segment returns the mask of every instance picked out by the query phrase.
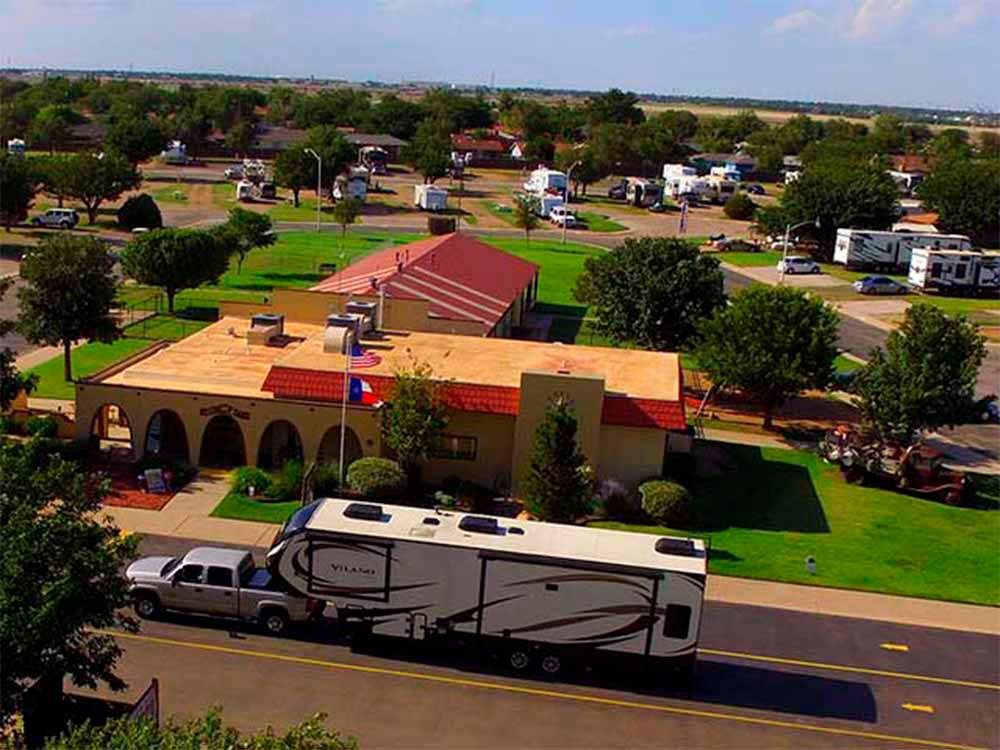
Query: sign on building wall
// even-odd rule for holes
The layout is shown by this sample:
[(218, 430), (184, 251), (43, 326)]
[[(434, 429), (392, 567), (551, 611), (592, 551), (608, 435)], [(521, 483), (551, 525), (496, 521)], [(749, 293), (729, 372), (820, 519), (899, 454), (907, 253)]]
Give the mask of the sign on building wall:
[(206, 407), (200, 410), (200, 415), (204, 417), (225, 416), (229, 416), (243, 420), (248, 420), (251, 414), (247, 411), (241, 410), (228, 404), (220, 404), (212, 407)]

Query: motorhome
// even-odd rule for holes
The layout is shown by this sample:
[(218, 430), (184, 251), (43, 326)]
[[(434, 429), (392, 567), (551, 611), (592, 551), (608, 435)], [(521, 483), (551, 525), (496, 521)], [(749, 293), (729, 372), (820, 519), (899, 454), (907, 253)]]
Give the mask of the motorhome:
[(333, 190), (333, 197), (337, 200), (341, 200), (345, 198), (355, 198), (359, 200), (364, 201), (367, 195), (368, 183), (368, 170), (361, 168), (355, 168), (347, 175), (339, 175), (335, 180)]
[(422, 210), (431, 211), (441, 211), (447, 209), (448, 191), (442, 188), (427, 184), (416, 184), (414, 187), (414, 205)]
[(184, 165), (189, 164), (191, 160), (188, 155), (185, 144), (178, 140), (174, 140), (169, 142), (166, 149), (159, 154), (161, 160), (168, 164)]
[(566, 174), (560, 171), (540, 167), (532, 172), (528, 181), (524, 183), (523, 187), (525, 191), (534, 195), (553, 194), (564, 195), (567, 188), (567, 179)]
[(8, 140), (6, 146), (8, 154), (15, 156), (24, 156), (26, 152), (26, 145), (24, 140), (16, 138)]
[(537, 207), (536, 211), (537, 215), (543, 218), (550, 218), (552, 209), (564, 205), (564, 200), (562, 194), (543, 194), (539, 196), (533, 196), (537, 202)]
[(950, 235), (931, 233), (926, 234), (905, 232), (876, 231), (857, 229), (837, 229), (833, 261), (852, 269), (886, 271), (895, 269), (904, 270), (909, 267), (912, 249), (916, 247), (929, 247), (934, 249), (957, 250), (970, 250), (972, 246), (968, 237), (961, 235)]
[(663, 188), (656, 183), (645, 179), (631, 177), (627, 179), (626, 194), (626, 200), (631, 205), (639, 207), (649, 207), (661, 201), (663, 196)]
[(571, 663), (597, 665), (606, 660), (620, 670), (632, 665), (664, 675), (671, 670), (687, 676), (694, 666), (703, 609), (707, 555), (703, 540), (651, 535), (411, 507), (373, 504), (340, 499), (324, 499), (302, 507), (283, 525), (266, 557), (269, 571), (296, 592), (334, 604), (339, 621), (351, 629), (357, 642), (380, 636), (499, 657), (513, 670), (555, 674)]
[(365, 146), (360, 149), (360, 163), (369, 170), (371, 174), (378, 175), (383, 175), (387, 174), (388, 153), (382, 148), (375, 146)]
[(1000, 291), (1000, 253), (990, 253), (965, 250), (941, 250), (928, 247), (915, 247), (912, 252), (907, 282), (919, 290), (937, 290), (956, 293), (997, 295)]
[(255, 197), (255, 186), (253, 182), (244, 179), (239, 181), (236, 186), (236, 200), (240, 202), (247, 202), (252, 201)]

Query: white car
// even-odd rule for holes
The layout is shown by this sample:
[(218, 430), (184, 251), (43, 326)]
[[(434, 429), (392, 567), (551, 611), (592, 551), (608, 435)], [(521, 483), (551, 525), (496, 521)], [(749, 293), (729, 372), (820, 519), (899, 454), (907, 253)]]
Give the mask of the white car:
[(571, 210), (562, 205), (551, 208), (549, 216), (551, 221), (558, 226), (565, 226), (569, 228), (574, 228), (579, 226), (579, 221)]
[(35, 227), (57, 227), (63, 229), (70, 229), (76, 226), (79, 222), (79, 217), (78, 213), (75, 209), (61, 208), (50, 208), (43, 213), (33, 218), (31, 222)]
[(227, 167), (224, 171), (224, 178), (231, 180), (241, 180), (244, 176), (244, 167), (238, 164), (233, 166)]
[(817, 274), (821, 273), (821, 269), (818, 263), (812, 259), (801, 256), (790, 256), (778, 262), (776, 269), (787, 274)]

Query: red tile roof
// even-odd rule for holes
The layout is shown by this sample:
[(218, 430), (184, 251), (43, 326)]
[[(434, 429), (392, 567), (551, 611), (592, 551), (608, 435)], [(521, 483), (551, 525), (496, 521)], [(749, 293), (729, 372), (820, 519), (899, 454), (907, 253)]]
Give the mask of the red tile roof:
[(452, 144), (455, 149), (465, 151), (493, 152), (498, 153), (505, 153), (508, 147), (505, 143), (499, 140), (489, 139), (475, 139), (461, 133), (451, 135)]
[(481, 323), (483, 335), (491, 331), (522, 292), (537, 276), (538, 266), (496, 248), (468, 235), (452, 233), (386, 249), (368, 256), (325, 279), (312, 289), (318, 291), (373, 294), (381, 287), (387, 297), (430, 300), (430, 314), (443, 318), (475, 321)]
[[(602, 412), (602, 422), (608, 424), (674, 430), (686, 429), (685, 408), (682, 400), (672, 401), (605, 395)], [(262, 390), (271, 392), (278, 398), (342, 402), (343, 373), (318, 370), (273, 366), (265, 379)], [(457, 411), (517, 416), (519, 407), (520, 392), (519, 388), (450, 382), (443, 387), (443, 397), (449, 408)], [(372, 375), (361, 372), (356, 375), (368, 383), (379, 400), (387, 400), (394, 378), (385, 376)]]
[(905, 172), (924, 173), (928, 171), (928, 166), (926, 160), (923, 156), (913, 154), (893, 155), (890, 161), (894, 170)]

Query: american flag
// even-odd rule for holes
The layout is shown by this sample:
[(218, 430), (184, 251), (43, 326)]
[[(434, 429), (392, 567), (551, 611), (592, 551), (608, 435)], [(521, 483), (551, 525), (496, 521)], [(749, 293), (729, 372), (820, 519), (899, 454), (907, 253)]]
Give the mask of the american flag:
[(687, 228), (689, 206), (687, 200), (683, 200), (681, 203), (681, 209), (678, 232), (680, 234), (686, 234)]
[(351, 350), (350, 357), (350, 367), (353, 369), (367, 368), (376, 366), (381, 363), (382, 359), (381, 357), (369, 351), (365, 350), (358, 344), (354, 343)]

